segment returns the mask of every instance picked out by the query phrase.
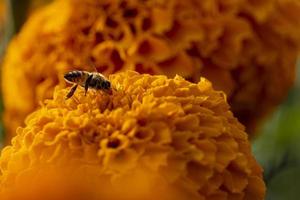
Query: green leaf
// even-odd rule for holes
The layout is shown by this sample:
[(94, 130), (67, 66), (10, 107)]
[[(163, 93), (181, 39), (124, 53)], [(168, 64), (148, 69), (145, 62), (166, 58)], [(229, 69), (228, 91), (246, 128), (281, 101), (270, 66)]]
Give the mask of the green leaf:
[(267, 199), (277, 200), (296, 199), (300, 196), (300, 153), (300, 78), (300, 61), (298, 64), (298, 78), (295, 87), (291, 90), (287, 99), (271, 117), (262, 130), (260, 136), (253, 144), (253, 151), (257, 159), (264, 169), (264, 175), (267, 186)]
[(299, 166), (295, 166), (293, 167), (287, 168), (283, 171), (275, 176), (269, 184), (268, 187), (266, 200), (298, 200), (300, 196), (300, 173)]

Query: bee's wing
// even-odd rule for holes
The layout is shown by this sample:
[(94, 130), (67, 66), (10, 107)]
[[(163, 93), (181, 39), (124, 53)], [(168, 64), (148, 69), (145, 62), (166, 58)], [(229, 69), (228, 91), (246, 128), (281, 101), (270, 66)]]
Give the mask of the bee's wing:
[(97, 72), (97, 73), (102, 79), (107, 80), (107, 78), (101, 73)]
[(105, 80), (107, 80), (107, 79), (103, 74), (98, 71), (94, 63), (91, 59), (92, 58), (87, 58), (87, 62), (88, 66), (89, 66), (94, 70), (91, 70), (94, 75), (95, 73), (95, 76), (99, 76)]

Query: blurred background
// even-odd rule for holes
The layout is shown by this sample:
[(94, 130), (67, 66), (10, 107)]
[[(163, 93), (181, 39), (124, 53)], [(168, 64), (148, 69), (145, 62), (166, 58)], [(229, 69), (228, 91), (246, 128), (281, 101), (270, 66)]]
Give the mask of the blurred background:
[[(258, 132), (262, 132), (252, 141), (252, 149), (257, 159), (264, 169), (264, 176), (267, 187), (267, 195), (266, 199), (271, 200), (294, 200), (299, 199), (300, 193), (300, 108), (300, 63), (298, 60), (298, 64), (297, 80), (294, 86), (290, 91), (288, 96), (283, 104), (268, 118), (263, 126)], [(21, 0), (0, 0), (0, 49), (1, 59), (10, 40), (20, 29), (23, 23), (33, 10), (50, 2), (50, 0)], [(1, 145), (3, 146), (5, 131), (1, 122), (0, 130), (1, 132)], [(1, 114), (3, 111), (3, 107), (1, 102)]]

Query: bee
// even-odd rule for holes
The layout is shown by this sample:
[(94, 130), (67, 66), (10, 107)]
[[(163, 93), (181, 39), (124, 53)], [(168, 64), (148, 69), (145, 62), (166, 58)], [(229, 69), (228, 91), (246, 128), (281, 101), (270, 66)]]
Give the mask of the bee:
[(111, 93), (111, 84), (107, 78), (103, 75), (101, 73), (95, 72), (91, 72), (75, 70), (76, 71), (71, 71), (66, 73), (64, 76), (65, 81), (69, 83), (74, 84), (67, 95), (66, 98), (67, 99), (71, 98), (75, 92), (78, 86), (79, 85), (85, 88), (85, 94), (86, 95), (89, 88), (103, 91), (107, 93)]

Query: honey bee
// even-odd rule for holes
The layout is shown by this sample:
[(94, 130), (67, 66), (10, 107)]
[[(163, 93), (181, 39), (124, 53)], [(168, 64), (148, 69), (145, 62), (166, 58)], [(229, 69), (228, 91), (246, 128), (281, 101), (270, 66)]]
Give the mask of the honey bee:
[(67, 99), (71, 98), (75, 92), (78, 86), (79, 85), (85, 88), (85, 94), (86, 95), (89, 88), (103, 91), (107, 93), (111, 93), (111, 84), (109, 81), (105, 76), (100, 73), (96, 72), (91, 72), (75, 70), (76, 71), (71, 71), (66, 73), (64, 76), (65, 81), (69, 83), (74, 84), (67, 95), (66, 98)]

